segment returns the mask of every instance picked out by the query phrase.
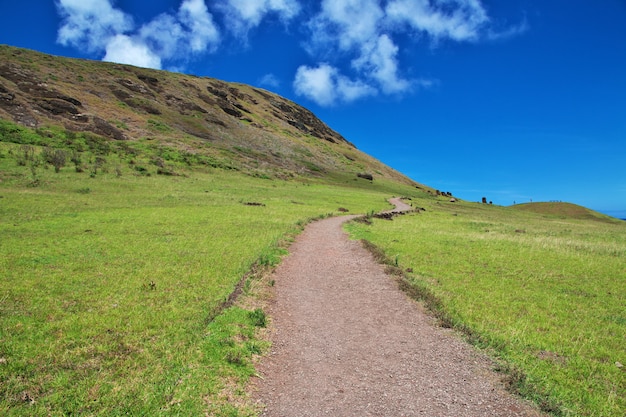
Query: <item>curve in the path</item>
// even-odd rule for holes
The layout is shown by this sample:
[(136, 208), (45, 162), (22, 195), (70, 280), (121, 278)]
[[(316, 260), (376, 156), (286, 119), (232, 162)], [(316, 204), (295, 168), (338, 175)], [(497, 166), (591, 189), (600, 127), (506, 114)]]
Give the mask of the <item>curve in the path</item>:
[[(493, 416), (540, 416), (533, 408), (508, 394), (503, 388), (489, 361), (450, 331), (436, 326), (432, 318), (397, 288), (396, 283), (357, 241), (351, 241), (342, 230), (342, 224), (353, 216), (328, 218), (309, 225), (290, 248), (291, 253), (274, 273), (275, 295), (270, 311), (273, 347), (270, 354), (261, 361), (258, 369), (261, 376), (255, 383), (254, 397), (261, 406), (263, 416)], [(396, 205), (396, 210), (411, 208)]]

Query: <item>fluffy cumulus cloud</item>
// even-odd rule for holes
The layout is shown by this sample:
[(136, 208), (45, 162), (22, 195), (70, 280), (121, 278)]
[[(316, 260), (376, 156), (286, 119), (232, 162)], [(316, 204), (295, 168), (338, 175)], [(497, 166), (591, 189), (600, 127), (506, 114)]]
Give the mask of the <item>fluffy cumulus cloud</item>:
[(220, 35), (211, 15), (208, 10), (204, 0), (185, 0), (181, 5), (178, 14), (178, 18), (185, 30), (184, 42), (189, 45), (192, 52), (202, 52), (208, 49), (212, 50), (216, 47), (220, 40)]
[[(498, 32), (493, 29), (490, 18), (481, 0), (322, 0), (314, 3), (301, 0), (227, 0), (212, 3), (205, 0), (180, 0), (178, 11), (161, 14), (140, 25), (135, 25), (134, 18), (115, 6), (114, 0), (56, 0), (57, 8), (63, 20), (58, 32), (58, 43), (83, 49), (90, 53), (101, 54), (105, 60), (156, 68), (182, 69), (189, 60), (218, 50), (224, 38), (229, 36), (246, 44), (251, 33), (268, 19), (297, 25), (298, 30), (292, 33), (305, 38), (300, 42), (311, 60), (298, 66), (292, 86), (297, 94), (325, 106), (349, 102), (376, 95), (400, 95), (430, 86), (437, 81), (411, 77), (405, 70), (402, 60), (403, 47), (411, 37), (414, 42), (429, 42), (433, 47), (445, 42), (477, 42), (484, 39), (495, 40), (517, 35), (527, 29), (526, 23)], [(281, 83), (273, 74), (259, 78), (261, 84), (275, 87)]]
[(60, 0), (56, 5), (63, 20), (63, 24), (58, 32), (58, 42), (65, 46), (72, 46), (86, 49), (90, 52), (98, 51), (104, 48), (110, 39), (133, 28), (133, 18), (115, 8), (107, 1), (97, 0)]
[(384, 15), (377, 0), (323, 0), (320, 13), (311, 19), (308, 24), (311, 31), (311, 46), (314, 51), (317, 47), (322, 50), (335, 45), (341, 50), (346, 51), (359, 46), (377, 36), (380, 30), (380, 24)]
[(161, 68), (161, 60), (159, 56), (154, 54), (152, 50), (140, 40), (131, 38), (125, 35), (116, 35), (108, 41), (106, 48), (106, 53), (103, 60), (112, 62), (127, 63), (138, 66), (152, 68)]
[[(487, 30), (489, 19), (487, 12), (479, 0), (323, 0), (319, 12), (307, 22), (310, 34), (307, 50), (314, 59), (332, 63), (330, 56), (350, 57), (349, 75), (341, 74), (338, 69), (323, 63), (313, 68), (301, 66), (294, 83), (296, 92), (322, 105), (330, 105), (337, 101), (348, 101), (377, 93), (398, 95), (435, 84), (434, 80), (410, 79), (402, 73), (402, 67), (399, 58), (400, 47), (397, 38), (410, 36), (418, 40), (427, 38), (434, 44), (447, 40), (459, 42), (466, 41), (476, 41), (482, 38), (494, 38)], [(328, 86), (339, 86), (341, 80), (350, 80), (351, 85), (356, 85), (359, 93), (350, 95), (329, 92)], [(303, 79), (312, 78), (319, 82), (302, 83)]]
[(273, 14), (283, 21), (288, 22), (300, 13), (301, 7), (298, 0), (228, 0), (214, 5), (215, 11), (221, 14), (223, 30), (216, 24), (214, 16), (209, 10), (205, 0), (182, 0), (177, 13), (163, 13), (137, 28), (132, 17), (114, 6), (113, 0), (57, 0), (57, 8), (63, 20), (58, 33), (58, 43), (83, 49), (90, 53), (104, 53), (104, 60), (155, 68), (161, 68), (164, 62), (173, 63), (186, 60), (190, 56), (216, 51), (226, 30), (245, 40), (250, 29), (259, 26), (265, 17)]
[(227, 28), (238, 35), (247, 35), (247, 32), (252, 28), (259, 26), (261, 22), (267, 15), (274, 14), (284, 21), (289, 21), (299, 14), (301, 9), (299, 2), (296, 0), (257, 0), (253, 1), (247, 0), (227, 0), (218, 7), (224, 14)]
[(305, 96), (323, 106), (330, 106), (342, 102), (348, 102), (371, 95), (376, 94), (376, 90), (363, 82), (351, 80), (345, 76), (341, 75), (338, 69), (326, 63), (323, 63), (316, 67), (300, 66), (297, 71), (294, 82), (294, 88), (297, 94)]
[(480, 36), (480, 31), (489, 20), (486, 12), (479, 0), (392, 0), (387, 4), (386, 11), (387, 16), (391, 22), (407, 25), (414, 30), (425, 33), (436, 40), (449, 38), (456, 41), (475, 40)]
[(179, 60), (195, 53), (210, 52), (216, 48), (220, 40), (220, 34), (203, 0), (183, 0), (176, 15), (162, 14), (138, 28), (134, 25), (132, 17), (120, 10), (115, 8), (109, 0), (58, 0), (57, 7), (64, 20), (58, 32), (59, 43), (85, 49), (91, 53), (104, 53), (103, 60), (154, 68), (161, 68), (164, 60)]

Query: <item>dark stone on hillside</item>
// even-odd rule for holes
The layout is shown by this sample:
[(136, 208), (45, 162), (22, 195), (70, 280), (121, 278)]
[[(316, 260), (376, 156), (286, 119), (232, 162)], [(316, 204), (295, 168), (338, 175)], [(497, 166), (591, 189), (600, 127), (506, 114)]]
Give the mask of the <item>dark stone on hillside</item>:
[(72, 116), (72, 120), (79, 123), (88, 123), (90, 119), (89, 115), (85, 114), (79, 114)]
[(135, 97), (127, 91), (118, 88), (112, 85), (111, 90), (114, 96), (129, 106), (136, 109), (142, 110), (150, 114), (156, 115), (160, 115), (161, 111), (156, 107), (147, 100), (150, 100), (142, 97), (138, 98)]
[(243, 117), (243, 114), (238, 110), (232, 106), (231, 107), (230, 103), (226, 102), (227, 103), (220, 103), (220, 108), (226, 113), (232, 116), (239, 118)]
[(251, 114), (251, 112), (245, 107), (239, 103), (233, 103), (233, 106), (247, 113)]
[(135, 82), (131, 80), (127, 79), (117, 79), (116, 82), (131, 91), (154, 98), (154, 93), (147, 88), (144, 84)]
[(0, 92), (0, 100), (3, 101), (8, 102), (12, 102), (15, 98), (15, 94), (11, 93), (8, 93)]
[(71, 97), (62, 95), (58, 95), (56, 98), (66, 101), (76, 106), (82, 106), (82, 103), (78, 100)]
[(71, 103), (64, 100), (56, 99), (50, 99), (44, 98), (42, 99), (36, 99), (35, 101), (38, 106), (44, 110), (54, 115), (58, 115), (69, 114), (75, 115), (80, 113), (79, 109)]
[(243, 92), (239, 89), (235, 87), (229, 87), (228, 90), (231, 95), (238, 100), (244, 101), (249, 103), (258, 104), (258, 101), (256, 100), (251, 96), (250, 95)]
[(207, 90), (212, 94), (222, 99), (226, 99), (228, 96), (228, 92), (222, 90), (211, 86), (207, 86)]
[(214, 116), (210, 114), (208, 114), (205, 120), (210, 123), (218, 125), (223, 127), (227, 127), (226, 123), (223, 121)]
[[(0, 76), (16, 84), (21, 91), (34, 97), (42, 99), (53, 99), (65, 101), (75, 106), (82, 106), (82, 103), (76, 99), (60, 93), (53, 88), (49, 88), (47, 84), (39, 80), (34, 73), (14, 65), (2, 65), (0, 68)], [(71, 113), (72, 111), (60, 111), (60, 105), (51, 104), (49, 105), (44, 104), (44, 110), (51, 112), (54, 114)], [(35, 100), (36, 104), (41, 105), (41, 103)]]
[(262, 90), (255, 88), (254, 87), (253, 91), (260, 95), (264, 98), (269, 101), (269, 100), (274, 98), (271, 94)]
[(1, 83), (0, 84), (0, 102), (4, 102), (8, 103), (13, 102), (15, 98), (15, 94), (13, 93), (9, 90)]
[(23, 84), (34, 84), (37, 80), (35, 74), (16, 65), (12, 64), (5, 64), (0, 66), (0, 76), (18, 85), (22, 83)]
[(12, 116), (14, 121), (23, 125), (30, 127), (38, 127), (38, 121), (16, 94), (8, 89), (0, 83), (0, 109), (2, 109)]
[(179, 113), (184, 114), (182, 115), (187, 115), (194, 111), (204, 113), (206, 114), (208, 112), (206, 110), (194, 103), (187, 101), (175, 96), (171, 95), (167, 95), (166, 100), (168, 105), (177, 109)]
[(118, 89), (119, 88), (113, 88), (112, 91), (115, 97), (124, 102), (132, 97), (132, 95), (126, 91)]
[(296, 120), (288, 120), (287, 123), (301, 131), (306, 132), (308, 132), (309, 131), (305, 125), (301, 122)]
[(371, 181), (373, 181), (373, 175), (368, 173), (359, 173), (358, 172), (357, 177)]
[(159, 81), (157, 78), (141, 74), (137, 74), (138, 79), (154, 87), (157, 87), (159, 82)]
[(93, 125), (90, 130), (95, 133), (102, 136), (106, 136), (112, 138), (116, 140), (127, 140), (126, 136), (117, 128), (113, 126), (104, 120), (98, 117), (93, 117)]
[[(275, 116), (283, 120), (303, 133), (334, 143), (343, 142), (355, 147), (340, 135), (333, 131), (310, 111), (294, 103), (288, 102), (285, 100), (272, 97), (268, 102), (274, 107), (281, 111), (279, 112), (273, 112)], [(258, 90), (254, 90), (261, 94)]]
[(201, 100), (210, 105), (217, 105), (217, 101), (214, 99), (208, 96), (203, 94), (199, 94), (198, 96)]

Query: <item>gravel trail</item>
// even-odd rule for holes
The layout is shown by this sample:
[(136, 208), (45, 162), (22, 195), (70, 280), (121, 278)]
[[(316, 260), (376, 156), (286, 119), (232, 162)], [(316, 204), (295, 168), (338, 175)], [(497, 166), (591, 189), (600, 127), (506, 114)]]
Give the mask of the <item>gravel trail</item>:
[[(489, 360), (466, 343), (450, 330), (438, 327), (419, 305), (398, 289), (396, 283), (357, 241), (350, 241), (340, 226), (353, 216), (326, 219), (309, 225), (290, 248), (290, 254), (275, 271), (274, 297), (270, 307), (272, 351), (258, 366), (260, 377), (254, 381), (253, 396), (262, 409), (262, 415), (272, 417), (321, 416), (542, 416), (535, 409), (505, 391)], [(409, 208), (398, 200), (392, 200), (399, 211)]]

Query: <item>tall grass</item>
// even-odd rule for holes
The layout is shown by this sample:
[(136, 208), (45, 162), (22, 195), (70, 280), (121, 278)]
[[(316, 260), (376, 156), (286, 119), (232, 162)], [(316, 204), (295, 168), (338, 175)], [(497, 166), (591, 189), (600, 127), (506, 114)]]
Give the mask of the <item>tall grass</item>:
[(254, 265), (271, 266), (280, 261), (282, 241), (300, 230), (309, 219), (335, 212), (341, 206), (355, 213), (386, 208), (390, 190), (381, 185), (369, 188), (362, 184), (284, 181), (253, 178), (234, 172), (205, 168), (203, 172), (178, 169), (184, 175), (166, 176), (143, 173), (123, 159), (110, 155), (94, 176), (65, 165), (58, 173), (41, 165), (32, 170), (15, 162), (20, 146), (0, 142), (0, 414), (11, 416), (68, 415), (247, 415), (254, 412), (242, 405), (244, 383), (254, 371), (251, 358), (265, 347), (255, 336), (255, 329), (262, 324), (262, 311), (248, 310), (236, 304), (224, 310), (219, 309)]
[(426, 212), (398, 218), (392, 222), (376, 219), (371, 227), (361, 223), (350, 223), (349, 229), (355, 238), (367, 239), (383, 250), (388, 258), (396, 260), (402, 268), (411, 271), (409, 278), (415, 286), (425, 287), (428, 293), (436, 298), (450, 322), (469, 333), (475, 342), (489, 349), (500, 358), (513, 376), (512, 389), (536, 401), (543, 409), (556, 415), (579, 416), (623, 416), (626, 410), (626, 373), (621, 365), (626, 362), (626, 225), (621, 223), (545, 216), (505, 208), (472, 204), (425, 201), (415, 202), (427, 208)]

